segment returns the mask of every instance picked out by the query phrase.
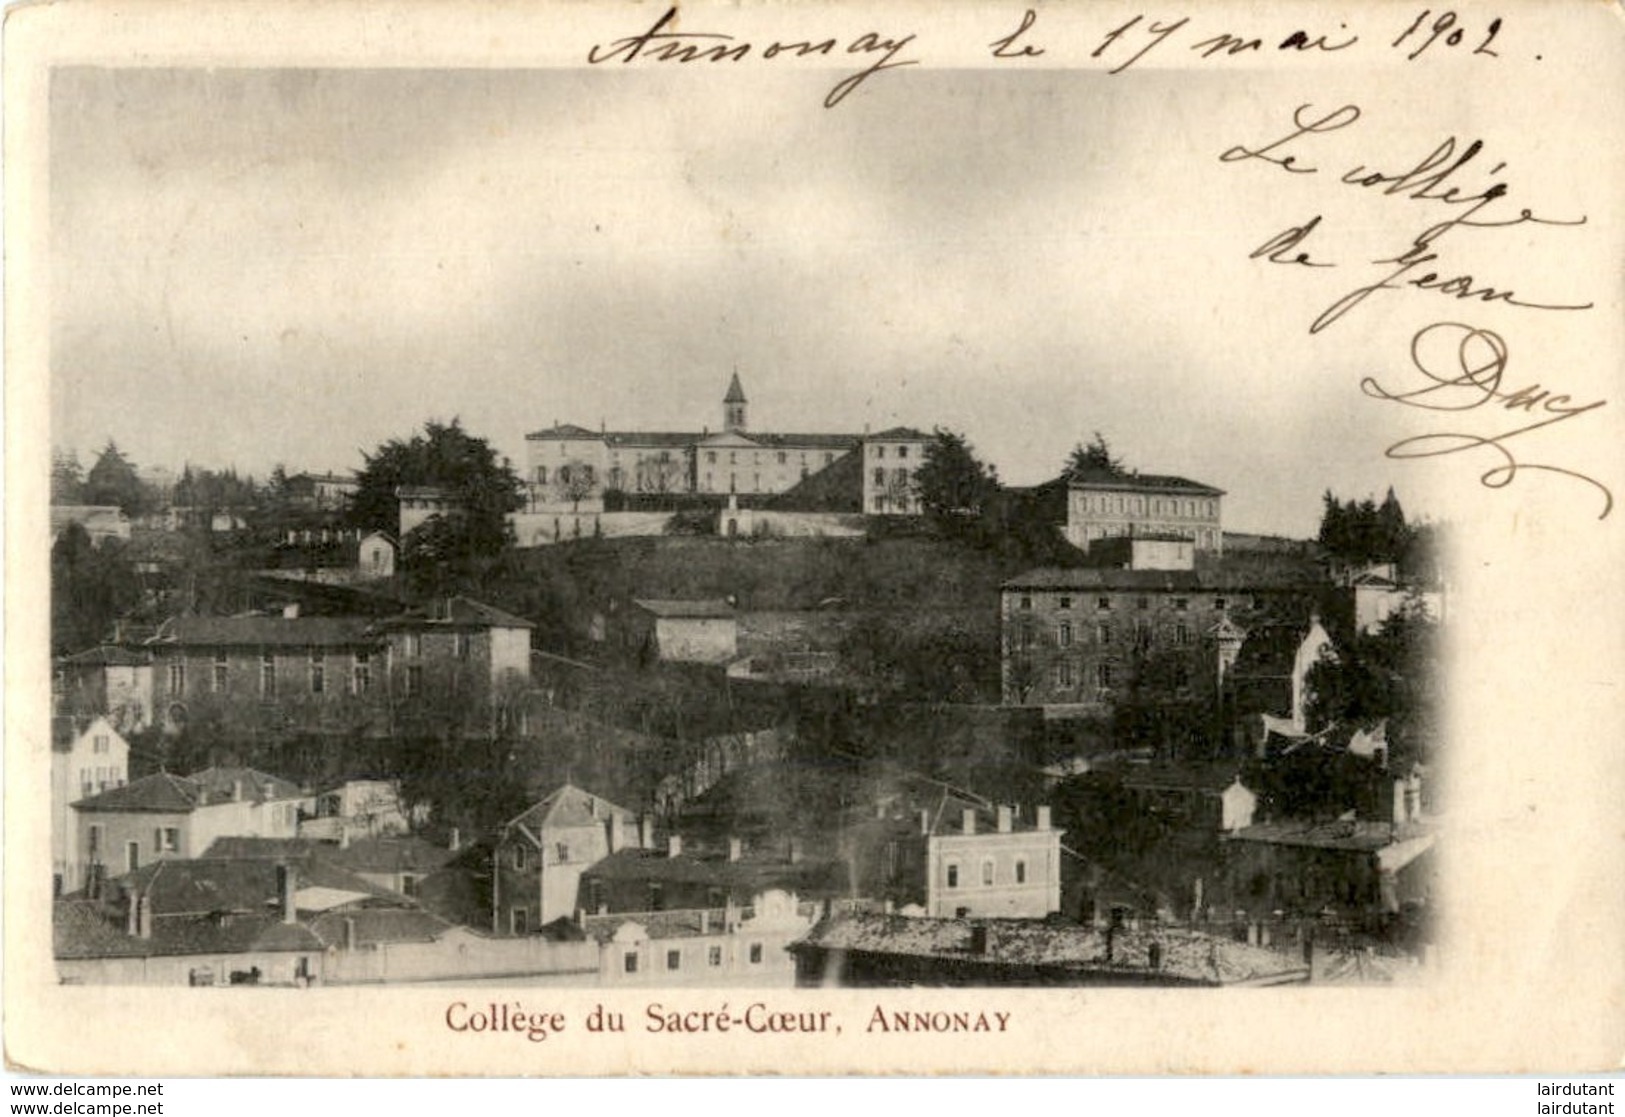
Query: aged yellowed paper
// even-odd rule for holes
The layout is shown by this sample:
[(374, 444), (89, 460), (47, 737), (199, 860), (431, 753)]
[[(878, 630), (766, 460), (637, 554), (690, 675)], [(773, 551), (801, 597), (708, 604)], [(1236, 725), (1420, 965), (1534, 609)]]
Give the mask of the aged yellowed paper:
[[(1625, 35), (1617, 5), (1585, 4), (152, 4), (13, 7), (6, 24), (6, 1055), (12, 1066), (74, 1074), (1142, 1074), (1582, 1071), (1616, 1068), (1625, 1049)], [(256, 717), (297, 688), (316, 697), (398, 679), (407, 700), (419, 632), (519, 632), (543, 732), (513, 731), (550, 764), (578, 745), (562, 692), (613, 645), (620, 618), (805, 633), (669, 704), (696, 720), (717, 719), (772, 670), (782, 706), (749, 733), (800, 732), (831, 692), (882, 742), (940, 729), (943, 757), (1015, 707), (1048, 710), (1034, 725), (1121, 703), (1128, 657), (1031, 667), (1020, 642), (1029, 597), (1079, 611), (1043, 628), (1056, 649), (1124, 645), (1154, 595), (1184, 612), (1194, 586), (1208, 618), (1167, 622), (1171, 645), (1219, 649), (1264, 628), (1256, 586), (1204, 580), (1175, 552), (1326, 539), (1323, 497), (1382, 505), (1395, 490), (1449, 556), (1423, 586), (1447, 649), (1421, 807), (1384, 801), (1386, 830), (1359, 857), (1392, 882), (1426, 847), (1428, 946), (1391, 965), (1353, 950), (1339, 980), (1239, 988), (1299, 972), (1317, 915), (1212, 911), (1218, 878), (1188, 879), (1136, 912), (1056, 877), (1057, 901), (1035, 914), (1099, 919), (1108, 981), (1045, 984), (998, 953), (1053, 920), (1011, 929), (950, 898), (911, 927), (941, 924), (1000, 976), (965, 981), (939, 950), (892, 984), (792, 982), (787, 961), (769, 987), (670, 975), (721, 963), (647, 938), (592, 937), (617, 880), (565, 903), (574, 969), (480, 971), (471, 962), (394, 979), (356, 947), (381, 901), (282, 860), (287, 926), (317, 936), (285, 982), (253, 953), (154, 954), (154, 884), (184, 824), (146, 816), (84, 880), (52, 880), (54, 814), (90, 842), (90, 813), (62, 806), (51, 786), (64, 661), (105, 645), (152, 667), (158, 741), (198, 740), (198, 694), (244, 682)], [(669, 521), (633, 544), (641, 516), (703, 507), (705, 543), (686, 553), (804, 556), (725, 566), (702, 608), (627, 559), (614, 586), (600, 602), (513, 590), (518, 617), (413, 583), (397, 614), (378, 612), (342, 643), (343, 657), (221, 642), (175, 672), (173, 618), (239, 619), (250, 607), (152, 559), (140, 585), (164, 609), (140, 640), (94, 636), (66, 648), (61, 558), (69, 501), (52, 487), (70, 449), (89, 467), (112, 441), (173, 486), (207, 472), (363, 470), (389, 441), (453, 419), (512, 460), (527, 492), (510, 550), (614, 583), (604, 556), (677, 546)], [(934, 431), (964, 432), (1007, 492), (1039, 492), (1094, 435), (1112, 484), (1093, 490), (1085, 470), (1062, 496), (1108, 515), (1124, 497), (1193, 527), (1107, 531), (1131, 550), (1139, 583), (1090, 572), (966, 576), (964, 591), (885, 582)], [(1015, 882), (1082, 841), (1088, 807), (1057, 838), (1050, 804), (1018, 800), (1040, 768), (1074, 760), (1049, 744), (979, 789), (932, 779), (929, 840), (1038, 834)], [(485, 922), (424, 932), (450, 957), (530, 949), (544, 900), (520, 905), (491, 891), (528, 866), (498, 835), (478, 897)], [(681, 778), (615, 804), (601, 786), (576, 805), (618, 843), (651, 848), (631, 816), (675, 817)], [(985, 635), (884, 661), (885, 638), (925, 612)], [(853, 452), (841, 516), (769, 502)], [(102, 948), (63, 931), (107, 877), (131, 882)], [(569, 756), (572, 785), (613, 777), (592, 766), (640, 729), (623, 723)], [(951, 889), (991, 886), (1002, 861), (929, 863)], [(1345, 857), (1365, 815), (1314, 822), (1327, 858)], [(682, 882), (638, 877), (645, 936)], [(461, 786), (504, 790), (502, 761), (449, 762)], [(199, 531), (234, 540), (255, 528), (223, 497)], [(1423, 906), (1415, 897), (1361, 895), (1387, 931)], [(235, 920), (266, 914), (197, 899), (217, 946)], [(1310, 895), (1321, 870), (1241, 881)], [(1284, 719), (1272, 725), (1307, 756), (1326, 742)], [(708, 755), (683, 770), (689, 792), (713, 785)], [(828, 581), (807, 553), (853, 555)], [(849, 762), (856, 738), (826, 739), (831, 767)], [(312, 526), (284, 528), (277, 545), (310, 546)], [(1274, 948), (1280, 968), (1226, 969)], [(562, 843), (536, 843), (535, 856), (571, 861)]]

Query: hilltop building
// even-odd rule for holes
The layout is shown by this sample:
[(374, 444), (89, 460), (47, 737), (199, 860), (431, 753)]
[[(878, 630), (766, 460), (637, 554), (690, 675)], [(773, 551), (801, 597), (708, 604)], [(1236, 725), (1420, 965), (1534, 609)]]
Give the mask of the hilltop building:
[(1067, 495), (1063, 534), (1071, 544), (1088, 552), (1099, 541), (1122, 537), (1146, 537), (1189, 540), (1198, 552), (1217, 554), (1223, 553), (1222, 507), (1223, 489), (1175, 476), (1103, 470), (1062, 478)]
[(592, 430), (573, 424), (556, 422), (552, 427), (527, 434), (526, 481), (531, 493), (530, 511), (601, 511), (606, 493), (651, 497), (689, 494), (758, 497), (788, 493), (851, 455), (864, 466), (860, 488), (849, 495), (852, 503), (871, 514), (913, 514), (919, 511), (911, 480), (931, 436), (902, 426), (874, 435), (851, 433), (780, 433), (754, 430), (749, 420), (747, 397), (735, 372), (722, 399), (722, 425), (719, 431), (660, 431)]

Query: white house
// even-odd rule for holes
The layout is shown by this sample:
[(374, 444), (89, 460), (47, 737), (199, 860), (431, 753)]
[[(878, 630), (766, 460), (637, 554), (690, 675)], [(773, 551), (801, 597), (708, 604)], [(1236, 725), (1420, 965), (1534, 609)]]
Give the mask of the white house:
[(82, 884), (81, 860), (78, 854), (78, 832), (71, 803), (126, 785), (128, 776), (129, 744), (103, 715), (87, 717), (56, 716), (52, 721), (51, 832), (54, 882), (58, 893), (75, 892)]

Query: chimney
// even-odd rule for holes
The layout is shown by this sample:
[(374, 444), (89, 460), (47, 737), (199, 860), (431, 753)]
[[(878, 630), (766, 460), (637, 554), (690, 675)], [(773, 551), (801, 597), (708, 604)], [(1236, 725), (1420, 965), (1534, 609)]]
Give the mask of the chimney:
[(731, 836), (728, 841), (728, 858), (729, 862), (738, 862), (742, 854), (742, 840), (736, 836)]
[(976, 832), (976, 810), (968, 808), (963, 810), (962, 815), (962, 829), (964, 834), (971, 835)]
[(668, 836), (668, 857), (676, 858), (682, 855), (682, 840), (681, 835), (675, 833)]
[(699, 930), (700, 934), (705, 935), (710, 933), (710, 911), (707, 909), (701, 909), (699, 916)]
[(127, 911), (126, 934), (132, 937), (139, 936), (139, 923), (142, 898), (139, 893), (132, 889), (127, 895)]
[(341, 818), (339, 828), (339, 847), (341, 850), (349, 847), (351, 835), (350, 828)]
[(1035, 825), (1037, 830), (1046, 831), (1051, 829), (1051, 807), (1046, 804), (1041, 804), (1036, 807), (1036, 820)]
[(1006, 805), (1000, 805), (997, 809), (997, 825), (999, 833), (1010, 833), (1012, 829), (1012, 815), (1011, 808)]
[(298, 921), (295, 898), (295, 874), (290, 865), (280, 864), (276, 866), (278, 891), (281, 905), (282, 922), (292, 924)]
[(922, 808), (919, 812), (920, 832), (921, 836), (929, 836), (930, 832), (930, 812), (926, 809)]
[(242, 793), (243, 791), (242, 780), (232, 780), (231, 793), (231, 800), (234, 802), (241, 801), (243, 797)]
[(343, 927), (343, 948), (347, 951), (354, 951), (356, 947), (356, 931), (354, 918), (346, 916), (344, 920)]
[(646, 814), (639, 818), (639, 843), (641, 849), (653, 849), (654, 845), (653, 828), (653, 818)]
[(605, 824), (607, 847), (607, 852), (612, 855), (619, 851), (621, 844), (620, 839), (619, 820), (612, 814)]
[(789, 841), (789, 860), (791, 864), (799, 864), (803, 856), (802, 840), (798, 837), (791, 837)]
[(454, 826), (450, 828), (448, 839), (448, 850), (454, 853), (460, 851), (460, 832), (459, 828)]

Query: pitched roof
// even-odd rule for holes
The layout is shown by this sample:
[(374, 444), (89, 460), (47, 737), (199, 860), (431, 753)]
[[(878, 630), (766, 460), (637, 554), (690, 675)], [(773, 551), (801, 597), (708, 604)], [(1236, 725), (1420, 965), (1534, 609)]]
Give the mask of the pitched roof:
[(165, 622), (148, 644), (155, 647), (258, 647), (361, 646), (371, 643), (368, 619), (356, 617), (288, 617), (255, 615), (230, 617), (177, 616)]
[(402, 872), (425, 873), (438, 869), (458, 856), (454, 852), (417, 836), (367, 838), (353, 841), (348, 846), (336, 847), (329, 846), (322, 855), (335, 864), (356, 873), (393, 873)]
[(654, 431), (613, 431), (603, 433), (602, 437), (608, 445), (619, 447), (688, 448), (704, 436), (690, 432)]
[(740, 403), (747, 402), (738, 374), (734, 371), (724, 399), (724, 403)]
[(1207, 496), (1223, 496), (1225, 490), (1177, 476), (1131, 472), (1127, 473), (1098, 469), (1077, 473), (1070, 473), (1064, 476), (1070, 488), (1138, 492), (1143, 491), (1176, 492)]
[(526, 435), (527, 440), (548, 440), (552, 439), (565, 440), (590, 439), (602, 437), (602, 432), (595, 432), (574, 424), (555, 424), (552, 428), (530, 433)]
[(634, 605), (660, 618), (729, 618), (735, 615), (735, 607), (723, 599), (696, 599), (688, 600), (666, 599), (634, 599)]
[(198, 806), (202, 795), (202, 789), (191, 780), (160, 772), (81, 800), (73, 804), (75, 809), (96, 812), (155, 812), (188, 813)]
[(373, 627), (378, 630), (394, 630), (423, 627), (534, 628), (533, 622), (466, 596), (456, 596), (434, 603), (426, 613), (423, 609), (413, 610), (378, 621)]
[(103, 645), (61, 657), (57, 660), (62, 665), (85, 666), (141, 666), (150, 664), (150, 656), (146, 653), (114, 645)]
[(280, 862), (274, 859), (209, 858), (155, 862), (124, 878), (125, 892), (145, 895), (153, 911), (150, 938), (126, 935), (122, 904), (90, 901), (64, 901), (55, 905), (53, 923), (56, 958), (81, 958), (320, 950), (352, 940), (357, 947), (388, 942), (431, 942), (451, 925), (395, 894), (324, 862), (320, 857), (309, 856), (287, 862), (296, 875), (295, 922), (282, 918), (277, 874)]
[(1239, 764), (1232, 762), (1219, 762), (1208, 764), (1183, 765), (1175, 764), (1157, 764), (1146, 766), (1130, 766), (1123, 774), (1122, 781), (1125, 787), (1155, 791), (1191, 791), (1210, 794), (1221, 794), (1239, 781)]
[(203, 788), (209, 802), (229, 801), (240, 788), (244, 798), (259, 802), (300, 798), (305, 794), (298, 784), (283, 778), (246, 767), (211, 767), (192, 774), (189, 778)]
[(523, 827), (538, 838), (543, 829), (600, 825), (614, 815), (631, 817), (633, 813), (605, 799), (567, 783), (556, 789), (508, 823), (507, 828)]
[(915, 428), (904, 426), (896, 426), (865, 437), (869, 440), (896, 440), (929, 441), (935, 437)]

